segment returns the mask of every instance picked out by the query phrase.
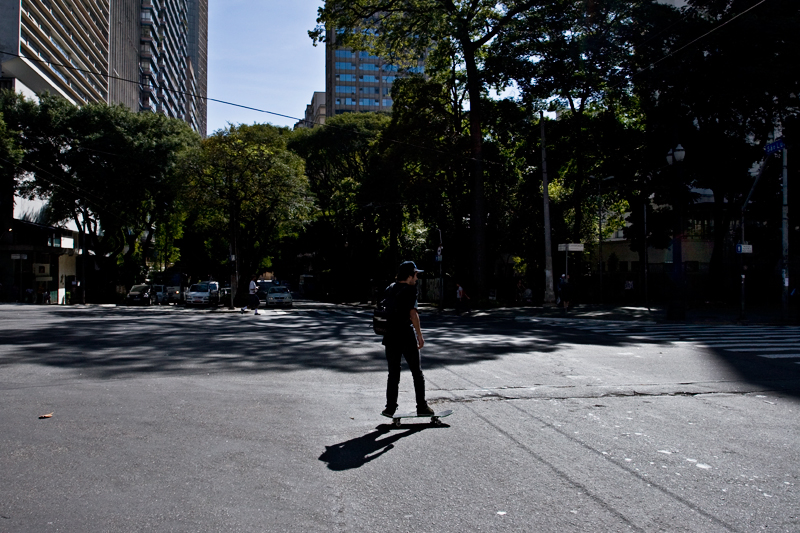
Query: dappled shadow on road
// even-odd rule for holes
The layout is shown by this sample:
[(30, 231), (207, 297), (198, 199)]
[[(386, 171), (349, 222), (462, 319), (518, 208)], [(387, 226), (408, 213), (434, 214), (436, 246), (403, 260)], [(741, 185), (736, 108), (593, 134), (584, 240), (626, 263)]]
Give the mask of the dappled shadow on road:
[[(21, 310), (9, 323), (0, 346), (0, 365), (35, 364), (75, 370), (102, 377), (114, 377), (152, 373), (168, 374), (226, 372), (248, 373), (321, 369), (347, 373), (385, 371), (386, 363), (381, 338), (372, 332), (370, 314), (351, 315), (320, 312), (265, 313), (260, 316), (169, 309), (93, 308), (83, 309), (30, 307)], [(459, 318), (425, 317), (425, 359), (427, 368), (443, 365), (463, 365), (495, 359), (517, 353), (552, 352), (558, 349), (557, 338), (523, 331), (514, 323), (466, 322)], [(12, 309), (2, 309), (0, 319), (12, 316)]]
[[(250, 373), (325, 370), (343, 373), (386, 372), (386, 363), (380, 338), (372, 333), (370, 313), (339, 314), (323, 311), (297, 311), (256, 316), (175, 308), (77, 308), (0, 305), (0, 365), (32, 364), (77, 371), (98, 377), (109, 378), (151, 374), (168, 375), (226, 372)], [(610, 335), (618, 330), (600, 326), (593, 331), (575, 328), (583, 321), (557, 327), (544, 322), (516, 322), (506, 317), (502, 319), (423, 315), (426, 344), (424, 354), (425, 368), (456, 367), (523, 354), (558, 356), (565, 348), (606, 346), (665, 346), (683, 338), (650, 338), (645, 335)], [(744, 353), (704, 347), (703, 352), (714, 356), (714, 374), (731, 376), (723, 369), (732, 369), (742, 381), (800, 396), (800, 367), (797, 360), (759, 357), (757, 352)], [(626, 372), (626, 360), (600, 362), (606, 366), (620, 365), (620, 372)], [(646, 325), (634, 327), (646, 334)], [(707, 331), (712, 335), (716, 330), (710, 325)], [(760, 330), (753, 328), (755, 341)]]
[(394, 444), (401, 439), (419, 432), (431, 426), (424, 424), (417, 424), (402, 432), (392, 432), (390, 424), (382, 424), (373, 431), (363, 436), (330, 446), (326, 446), (326, 451), (319, 457), (320, 461), (325, 462), (330, 470), (340, 471), (359, 468), (394, 448)]

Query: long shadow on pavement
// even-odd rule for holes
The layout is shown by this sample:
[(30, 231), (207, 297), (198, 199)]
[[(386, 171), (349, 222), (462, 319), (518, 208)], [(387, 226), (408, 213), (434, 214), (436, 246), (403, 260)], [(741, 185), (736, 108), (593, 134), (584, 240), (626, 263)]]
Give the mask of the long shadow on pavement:
[[(319, 457), (320, 461), (325, 462), (330, 470), (340, 471), (359, 468), (394, 448), (394, 443), (401, 439), (417, 433), (431, 426), (424, 424), (419, 424), (400, 433), (392, 433), (390, 424), (382, 424), (373, 431), (363, 436), (330, 446), (326, 446), (326, 451)], [(381, 439), (387, 434), (391, 435)]]

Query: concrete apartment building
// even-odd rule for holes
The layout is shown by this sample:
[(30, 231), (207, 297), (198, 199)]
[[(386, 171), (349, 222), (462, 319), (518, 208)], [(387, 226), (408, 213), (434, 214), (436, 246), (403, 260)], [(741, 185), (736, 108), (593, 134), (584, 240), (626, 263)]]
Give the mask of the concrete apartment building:
[(201, 134), (206, 135), (206, 116), (208, 0), (0, 0), (0, 53), (0, 82), (0, 87), (17, 91), (31, 97), (42, 91), (56, 94), (77, 105), (93, 102), (121, 104), (135, 111), (156, 112), (185, 121)]

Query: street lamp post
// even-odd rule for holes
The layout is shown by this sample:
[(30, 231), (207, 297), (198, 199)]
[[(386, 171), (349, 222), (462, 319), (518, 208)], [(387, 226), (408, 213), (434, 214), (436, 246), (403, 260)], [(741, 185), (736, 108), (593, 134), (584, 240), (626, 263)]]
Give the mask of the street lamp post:
[(673, 237), (673, 276), (676, 287), (669, 305), (666, 318), (673, 320), (685, 320), (685, 304), (684, 273), (682, 253), (683, 226), (682, 207), (682, 200), (680, 192), (682, 185), (682, 162), (685, 156), (685, 150), (679, 143), (675, 149), (670, 149), (667, 155), (667, 161), (670, 166), (676, 163), (678, 180), (676, 182), (673, 208), (675, 217), (674, 221), (675, 225)]

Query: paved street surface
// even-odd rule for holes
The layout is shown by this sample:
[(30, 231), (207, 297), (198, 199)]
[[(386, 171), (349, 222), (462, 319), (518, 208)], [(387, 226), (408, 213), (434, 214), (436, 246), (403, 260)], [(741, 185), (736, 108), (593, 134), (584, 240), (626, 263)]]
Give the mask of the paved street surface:
[[(431, 402), (436, 410), (454, 409), (438, 428), (414, 418), (397, 429), (378, 414), (384, 405), (386, 371), (380, 339), (372, 333), (368, 311), (335, 307), (305, 306), (255, 316), (220, 310), (0, 305), (0, 532), (99, 531), (401, 531), (430, 532), (499, 531), (671, 531), (704, 532), (800, 531), (800, 327), (685, 325), (478, 313), (474, 316), (423, 315), (423, 363)], [(413, 386), (407, 369), (401, 381), (401, 411), (413, 409)]]

